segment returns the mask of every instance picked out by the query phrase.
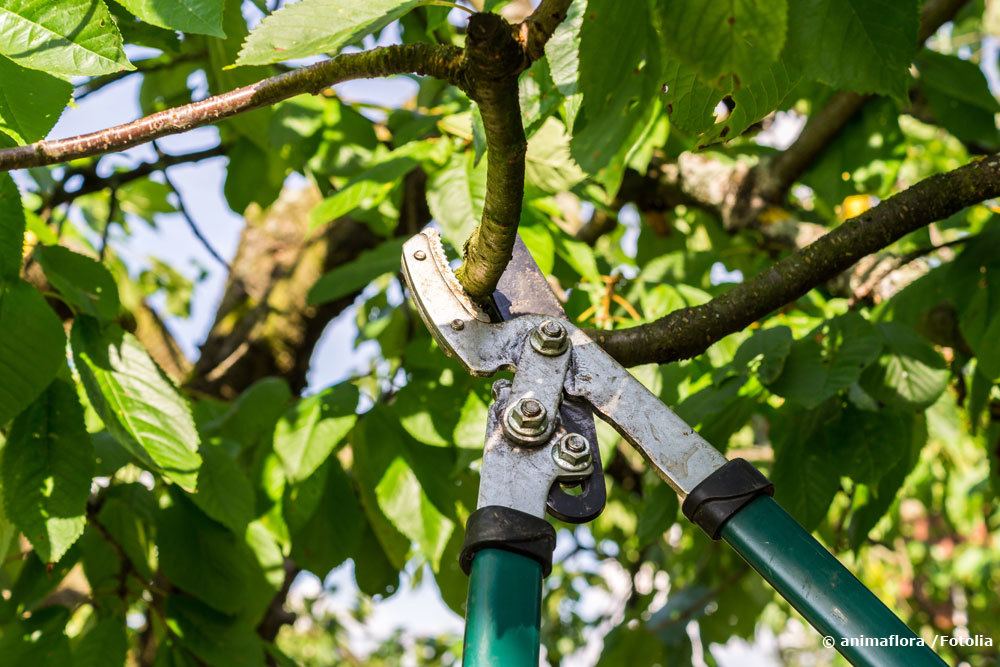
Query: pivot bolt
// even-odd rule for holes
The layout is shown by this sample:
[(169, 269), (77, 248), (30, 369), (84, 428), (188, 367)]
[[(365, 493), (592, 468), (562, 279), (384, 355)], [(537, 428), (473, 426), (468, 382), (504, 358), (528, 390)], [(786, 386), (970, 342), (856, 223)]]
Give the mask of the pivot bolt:
[(508, 428), (516, 436), (521, 436), (527, 438), (533, 438), (545, 432), (547, 425), (547, 411), (540, 401), (529, 397), (525, 397), (516, 401), (510, 409), (506, 420)]
[(532, 333), (530, 339), (532, 347), (541, 354), (548, 356), (558, 356), (564, 353), (568, 348), (569, 341), (565, 327), (556, 320), (545, 320)]
[(553, 458), (560, 467), (571, 472), (580, 472), (590, 466), (592, 462), (592, 455), (590, 449), (590, 444), (584, 436), (574, 433), (568, 433), (562, 437), (553, 449)]
[(462, 320), (457, 318), (452, 320), (450, 324), (451, 329), (455, 331), (462, 331), (465, 327), (465, 322)]

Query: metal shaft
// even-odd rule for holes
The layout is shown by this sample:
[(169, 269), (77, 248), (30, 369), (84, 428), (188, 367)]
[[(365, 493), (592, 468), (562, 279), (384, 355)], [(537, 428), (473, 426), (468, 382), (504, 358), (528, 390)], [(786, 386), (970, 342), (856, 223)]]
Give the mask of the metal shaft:
[(539, 637), (542, 569), (538, 562), (525, 556), (497, 549), (484, 549), (475, 555), (472, 565), (468, 598), (463, 663), (464, 667), (536, 667), (539, 663)]
[[(722, 529), (722, 537), (814, 627), (824, 636), (833, 640), (834, 645), (853, 665), (861, 667), (940, 667), (947, 664), (928, 647), (921, 645), (912, 631), (830, 553), (768, 496), (756, 499), (729, 520)], [(892, 646), (874, 646), (883, 638)]]

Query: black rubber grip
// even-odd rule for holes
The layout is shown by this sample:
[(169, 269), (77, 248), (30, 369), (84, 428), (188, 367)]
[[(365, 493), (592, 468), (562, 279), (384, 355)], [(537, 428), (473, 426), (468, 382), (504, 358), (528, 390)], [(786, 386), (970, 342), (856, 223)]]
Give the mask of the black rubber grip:
[(552, 569), (552, 557), (556, 542), (556, 534), (554, 528), (544, 519), (510, 508), (499, 506), (487, 506), (478, 509), (471, 514), (467, 522), (465, 538), (459, 560), (460, 566), (467, 576), (470, 572), (474, 556), (479, 550), (487, 548), (497, 548), (529, 557), (539, 562), (543, 569), (543, 577), (549, 575)]
[(689, 520), (698, 525), (714, 540), (718, 540), (723, 526), (727, 520), (737, 513), (752, 500), (761, 495), (774, 496), (774, 485), (749, 462), (738, 458), (729, 461), (707, 477), (693, 489), (682, 504), (682, 511)]

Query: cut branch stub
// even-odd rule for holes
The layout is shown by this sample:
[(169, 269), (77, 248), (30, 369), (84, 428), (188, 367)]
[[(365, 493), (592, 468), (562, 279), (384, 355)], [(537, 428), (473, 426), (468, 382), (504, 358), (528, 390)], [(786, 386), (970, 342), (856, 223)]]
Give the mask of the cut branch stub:
[(511, 26), (500, 16), (493, 14), (476, 14), (470, 19), (463, 77), (464, 91), (479, 105), (487, 141), (487, 187), (481, 223), (475, 230), (465, 244), (463, 265), (457, 270), (457, 277), (468, 294), (477, 301), (483, 301), (491, 295), (511, 256), (521, 212), (524, 185), (526, 142), (519, 105), (517, 76), (530, 63), (523, 49), (516, 40)]

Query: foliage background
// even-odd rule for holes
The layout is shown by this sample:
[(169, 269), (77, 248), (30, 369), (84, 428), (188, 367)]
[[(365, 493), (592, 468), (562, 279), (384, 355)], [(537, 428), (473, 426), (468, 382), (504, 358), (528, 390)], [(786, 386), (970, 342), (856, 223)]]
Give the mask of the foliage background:
[[(454, 86), (416, 76), (395, 103), (361, 103), (343, 86), (233, 117), (187, 144), (167, 138), (150, 149), (0, 175), (0, 560), (0, 664), (81, 664), (440, 664), (458, 659), (460, 636), (398, 633), (361, 647), (349, 629), (401, 589), (439, 590), (444, 603), (461, 615), (467, 581), (455, 564), (465, 518), (473, 508), (489, 383), (468, 378), (436, 350), (404, 297), (397, 273), (400, 241), (433, 218), (457, 256), (481, 213), (486, 192), (485, 130), (479, 108)], [(518, 85), (528, 145), (521, 233), (541, 266), (566, 290), (568, 315), (597, 329), (627, 328), (709, 300), (814, 237), (933, 174), (946, 172), (998, 148), (996, 88), (998, 6), (956, 2), (954, 15), (918, 50), (919, 3), (828, 0), (723, 3), (578, 1)], [(905, 236), (880, 254), (688, 361), (635, 367), (636, 375), (715, 445), (760, 464), (777, 484), (779, 500), (922, 634), (1000, 636), (997, 495), (1000, 461), (997, 277), (1000, 237), (993, 200)], [(73, 99), (127, 97), (144, 115), (244, 85), (307, 61), (382, 31), (381, 41), (463, 43), (465, 13), (415, 2), (301, 2), (265, 21), (240, 53), (248, 27), (274, 7), (202, 0), (192, 4), (66, 0), (48, 5), (11, 0), (0, 5), (7, 27), (28, 16), (63, 36), (46, 49), (27, 49), (14, 30), (0, 30), (0, 141), (7, 147), (44, 138)], [(720, 645), (742, 636), (780, 665), (836, 661), (783, 603), (728, 550), (679, 521), (676, 499), (607, 428), (600, 431), (610, 491), (607, 512), (588, 527), (560, 531), (559, 562), (546, 584), (542, 629), (550, 664), (599, 661), (603, 664), (726, 664)], [(747, 223), (724, 187), (791, 153), (798, 128), (845, 93), (871, 95), (780, 196)], [(203, 206), (204, 174), (179, 164), (226, 164), (221, 196), (240, 222), (238, 242), (222, 243), (212, 209)], [(944, 649), (950, 663), (996, 664), (996, 647)], [(158, 245), (181, 224), (191, 232), (189, 254), (162, 253)], [(340, 592), (288, 588), (304, 571), (341, 586)], [(294, 10), (322, 32), (312, 43), (286, 22)], [(488, 1), (517, 21), (526, 7)], [(323, 331), (332, 326), (326, 356), (313, 353)], [(355, 13), (334, 22), (338, 5)]]

